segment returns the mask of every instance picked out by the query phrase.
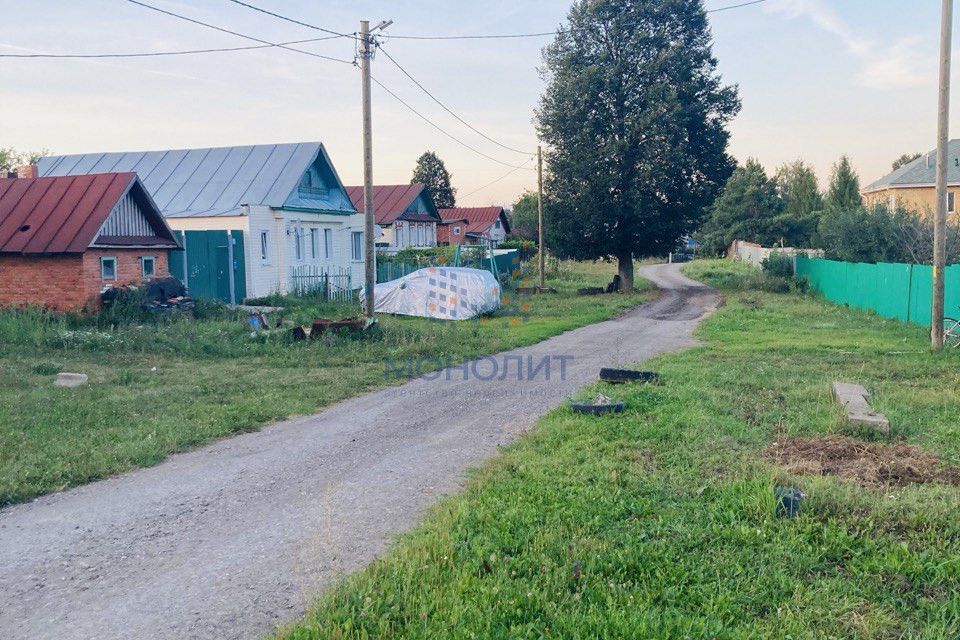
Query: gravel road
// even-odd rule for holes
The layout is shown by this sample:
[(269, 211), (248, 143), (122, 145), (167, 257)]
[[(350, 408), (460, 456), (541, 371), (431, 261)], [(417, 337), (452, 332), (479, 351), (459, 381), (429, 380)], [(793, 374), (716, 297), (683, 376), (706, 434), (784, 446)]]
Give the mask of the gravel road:
[[(458, 370), (431, 380), (419, 379), (342, 402), (314, 415), (283, 422), (173, 456), (156, 467), (138, 470), (0, 511), (0, 639), (255, 639), (303, 613), (309, 602), (333, 579), (363, 567), (384, 550), (392, 536), (415, 525), (429, 506), (460, 487), (465, 470), (496, 454), (499, 446), (513, 441), (542, 415), (596, 377), (600, 366), (632, 365), (654, 355), (690, 346), (696, 320), (719, 305), (717, 293), (681, 275), (676, 264), (642, 268), (640, 273), (663, 288), (661, 297), (619, 318), (571, 331), (535, 345), (495, 356), (499, 367), (512, 366), (506, 379), (483, 380)], [(543, 369), (530, 380), (516, 380), (516, 357), (521, 355), (525, 366), (552, 357), (550, 380)], [(487, 378), (493, 365), (488, 359), (475, 372)]]

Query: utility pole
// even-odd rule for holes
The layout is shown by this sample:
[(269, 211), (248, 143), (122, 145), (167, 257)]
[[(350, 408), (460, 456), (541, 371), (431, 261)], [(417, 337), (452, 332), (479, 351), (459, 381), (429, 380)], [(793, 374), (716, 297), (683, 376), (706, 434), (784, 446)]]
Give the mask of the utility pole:
[(942, 351), (944, 343), (944, 313), (945, 243), (947, 204), (947, 187), (949, 104), (953, 0), (942, 0), (938, 116), (938, 134), (936, 180), (936, 210), (934, 223), (933, 272), (933, 283), (931, 329), (931, 344), (933, 349)]
[(538, 145), (538, 213), (538, 243), (539, 265), (539, 286), (542, 293), (545, 288), (545, 250), (543, 212), (542, 206), (543, 196), (543, 177), (542, 173), (543, 169), (542, 151), (542, 147)]
[(364, 181), (363, 192), (365, 224), (365, 256), (364, 313), (368, 327), (374, 322), (375, 258), (375, 224), (373, 204), (372, 132), (370, 66), (372, 55), (372, 45), (368, 21), (360, 20), (360, 52), (359, 56), (362, 80), (361, 87), (362, 109), (362, 136), (364, 167), (363, 176)]

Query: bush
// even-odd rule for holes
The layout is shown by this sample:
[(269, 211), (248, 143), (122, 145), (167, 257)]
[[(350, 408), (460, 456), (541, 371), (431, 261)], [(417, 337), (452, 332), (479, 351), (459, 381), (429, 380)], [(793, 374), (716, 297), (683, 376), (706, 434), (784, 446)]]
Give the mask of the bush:
[(792, 258), (781, 253), (773, 252), (761, 262), (761, 268), (763, 273), (768, 276), (786, 278), (792, 278), (794, 275), (794, 266)]

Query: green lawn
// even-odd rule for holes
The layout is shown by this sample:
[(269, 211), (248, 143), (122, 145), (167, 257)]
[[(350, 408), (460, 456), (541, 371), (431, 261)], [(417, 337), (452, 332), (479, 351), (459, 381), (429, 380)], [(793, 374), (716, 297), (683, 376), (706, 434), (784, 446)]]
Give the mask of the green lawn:
[[(453, 323), (401, 317), (381, 317), (382, 339), (367, 342), (329, 334), (320, 341), (293, 343), (284, 336), (252, 338), (243, 316), (214, 310), (208, 319), (98, 327), (87, 321), (35, 313), (0, 313), (0, 505), (18, 502), (135, 467), (154, 465), (171, 453), (220, 437), (257, 429), (267, 423), (294, 415), (311, 413), (330, 403), (385, 385), (385, 357), (399, 364), (409, 359), (448, 357), (454, 361), (534, 343), (569, 329), (605, 319), (644, 300), (644, 294), (576, 297), (576, 288), (606, 284), (615, 272), (611, 265), (565, 263), (548, 282), (559, 294), (519, 298), (506, 293), (504, 308), (487, 320)], [(315, 316), (341, 317), (357, 310), (312, 304), (309, 300), (294, 302), (287, 319), (308, 322)], [(91, 383), (78, 389), (60, 389), (51, 384), (56, 371), (88, 373)]]
[[(960, 489), (935, 484), (871, 488), (828, 477), (792, 476), (768, 463), (761, 450), (776, 439), (839, 433), (867, 438), (842, 426), (828, 390), (832, 379), (860, 382), (873, 392), (873, 403), (893, 421), (893, 436), (938, 453), (946, 463), (960, 463), (960, 353), (930, 354), (922, 330), (826, 303), (807, 295), (767, 293), (739, 288), (757, 278), (719, 261), (686, 266), (688, 273), (728, 287), (727, 304), (699, 328), (700, 347), (647, 363), (663, 374), (660, 386), (591, 387), (629, 402), (626, 414), (600, 418), (577, 416), (564, 406), (548, 414), (531, 433), (473, 474), (465, 491), (442, 502), (417, 529), (401, 538), (384, 557), (327, 592), (303, 621), (278, 638), (941, 638), (960, 637)], [(775, 516), (774, 486), (797, 486), (807, 493), (800, 516), (792, 521)]]

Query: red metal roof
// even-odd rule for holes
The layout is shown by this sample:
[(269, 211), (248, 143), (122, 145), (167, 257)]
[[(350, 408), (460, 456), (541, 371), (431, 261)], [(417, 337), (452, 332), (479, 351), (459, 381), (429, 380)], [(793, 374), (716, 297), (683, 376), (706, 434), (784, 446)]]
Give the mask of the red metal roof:
[[(97, 233), (115, 206), (137, 180), (136, 173), (107, 173), (97, 174), (27, 179), (0, 179), (0, 253), (35, 254), (82, 253), (94, 242)], [(153, 212), (166, 232), (163, 244), (174, 247), (178, 246), (152, 203)]]
[(461, 207), (445, 209), (440, 209), (439, 212), (444, 223), (448, 223), (457, 220), (465, 220), (467, 224), (466, 234), (479, 235), (485, 234), (498, 218), (500, 218), (506, 232), (510, 233), (509, 224), (502, 206), (489, 206), (487, 207)]
[[(374, 211), (377, 224), (387, 225), (391, 223), (403, 214), (413, 201), (426, 188), (421, 184), (407, 184), (405, 185), (374, 185), (373, 190)], [(354, 206), (359, 212), (363, 212), (363, 186), (347, 186), (345, 188)]]

